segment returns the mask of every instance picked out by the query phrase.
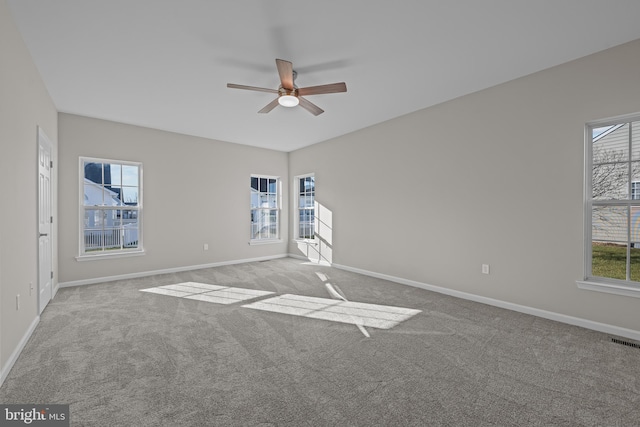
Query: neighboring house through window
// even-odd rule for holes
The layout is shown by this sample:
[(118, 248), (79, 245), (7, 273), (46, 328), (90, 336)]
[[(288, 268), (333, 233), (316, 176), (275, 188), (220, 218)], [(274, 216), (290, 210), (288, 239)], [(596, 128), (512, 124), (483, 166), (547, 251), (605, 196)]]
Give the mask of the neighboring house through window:
[(588, 286), (590, 282), (601, 284), (601, 289), (610, 292), (621, 289), (640, 291), (640, 116), (629, 116), (620, 119), (593, 123), (587, 126), (586, 153), (587, 151), (585, 204), (586, 208), (585, 249), (585, 282), (578, 283)]
[(640, 181), (633, 181), (631, 184), (631, 199), (634, 200), (639, 200), (640, 198)]
[(280, 181), (278, 177), (251, 175), (251, 230), (250, 235), (251, 243), (263, 243), (280, 240), (280, 228), (279, 224), (280, 216)]
[(298, 176), (294, 178), (294, 190), (296, 195), (294, 220), (294, 231), (296, 239), (314, 239), (315, 233), (315, 179), (313, 174)]
[(80, 164), (80, 237), (79, 247), (80, 258), (97, 256), (143, 253), (142, 240), (142, 163), (118, 161), (80, 157)]

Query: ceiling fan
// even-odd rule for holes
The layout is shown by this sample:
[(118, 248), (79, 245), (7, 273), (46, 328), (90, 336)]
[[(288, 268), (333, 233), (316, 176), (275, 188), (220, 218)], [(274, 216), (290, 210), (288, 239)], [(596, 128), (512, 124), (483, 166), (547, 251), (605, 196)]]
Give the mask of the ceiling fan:
[(298, 88), (294, 83), (297, 74), (291, 62), (280, 59), (276, 59), (276, 65), (280, 77), (281, 83), (278, 89), (272, 89), (241, 85), (228, 83), (226, 87), (231, 88), (249, 90), (278, 94), (278, 97), (261, 109), (258, 113), (267, 113), (274, 109), (278, 104), (287, 107), (294, 107), (299, 105), (311, 113), (316, 116), (324, 112), (321, 108), (304, 98), (302, 96), (321, 94), (336, 93), (348, 91), (344, 82), (302, 88)]

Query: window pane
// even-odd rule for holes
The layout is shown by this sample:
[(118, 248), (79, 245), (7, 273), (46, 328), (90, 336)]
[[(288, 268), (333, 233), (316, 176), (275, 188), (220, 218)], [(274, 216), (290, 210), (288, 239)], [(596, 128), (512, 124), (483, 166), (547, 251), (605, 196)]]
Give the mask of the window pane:
[(594, 206), (592, 212), (592, 237), (593, 241), (627, 243), (627, 226), (628, 222), (627, 215), (627, 207), (621, 206)]
[[(601, 163), (627, 161), (629, 160), (629, 124), (619, 124), (596, 130), (594, 128), (593, 149), (593, 163), (597, 164)], [(601, 133), (596, 135), (596, 131)]]
[(123, 202), (128, 205), (135, 206), (138, 204), (138, 188), (136, 187), (124, 187), (121, 191), (122, 196), (121, 197), (122, 202)]
[(102, 184), (102, 163), (84, 162), (84, 177), (89, 180), (93, 182), (98, 184)]
[(632, 143), (632, 160), (640, 160), (640, 121), (632, 122), (632, 133), (631, 137)]
[(299, 237), (308, 239), (313, 238), (314, 234), (314, 209), (305, 209), (300, 211), (299, 224)]
[(595, 200), (622, 200), (628, 198), (628, 185), (629, 163), (615, 163), (611, 164), (607, 163), (593, 166), (592, 187), (592, 198)]
[(630, 236), (631, 240), (630, 259), (630, 279), (634, 281), (640, 281), (640, 206), (631, 206), (631, 223)]
[(265, 178), (260, 178), (260, 192), (265, 193), (266, 193), (268, 189), (267, 188), (267, 179)]
[(95, 210), (87, 209), (85, 210), (84, 225), (85, 229), (93, 229), (97, 228), (101, 229), (103, 217), (101, 210)]
[(259, 227), (260, 229), (258, 210), (253, 209), (252, 211), (251, 209), (251, 238), (254, 239), (259, 235)]
[(252, 209), (256, 208), (260, 206), (260, 198), (258, 193), (256, 193), (252, 192), (251, 197), (251, 207)]
[(84, 188), (84, 206), (100, 206), (104, 204), (104, 191), (103, 187), (94, 183), (85, 181)]
[(275, 194), (277, 191), (276, 179), (269, 179), (268, 182), (269, 187), (268, 188), (268, 192), (271, 193)]
[(623, 244), (617, 244), (597, 242), (593, 242), (592, 247), (592, 275), (595, 276), (622, 280), (626, 280), (626, 270), (627, 246)]
[(120, 249), (121, 245), (121, 238), (120, 223), (121, 211), (117, 210), (105, 210), (104, 213), (103, 236), (104, 246), (105, 249)]
[(276, 238), (277, 236), (277, 225), (278, 219), (277, 221), (278, 211), (276, 210), (271, 210), (269, 213), (269, 237), (272, 238)]
[(301, 196), (299, 199), (299, 207), (302, 208), (306, 208), (313, 207), (313, 196)]
[(122, 165), (122, 185), (129, 186), (133, 186), (138, 187), (138, 167), (130, 165)]
[[(129, 214), (123, 214), (123, 246), (126, 248), (138, 248), (138, 218), (131, 218)], [(122, 211), (125, 212), (133, 212), (131, 211)]]
[(251, 177), (251, 188), (257, 192), (258, 190), (259, 192), (258, 182), (258, 178), (256, 177)]
[(118, 164), (105, 164), (104, 169), (104, 180), (106, 186), (112, 185), (113, 186), (118, 186), (122, 185), (121, 172), (122, 174), (122, 166)]
[(118, 206), (122, 205), (121, 197), (122, 191), (121, 187), (110, 186), (109, 188), (104, 188), (105, 205), (110, 206)]

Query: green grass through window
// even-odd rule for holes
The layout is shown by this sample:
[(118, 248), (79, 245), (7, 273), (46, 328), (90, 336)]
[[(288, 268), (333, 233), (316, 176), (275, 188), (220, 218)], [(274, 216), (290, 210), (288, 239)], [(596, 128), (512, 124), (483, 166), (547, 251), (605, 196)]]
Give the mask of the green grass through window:
[[(593, 276), (626, 280), (626, 262), (627, 250), (626, 246), (622, 246), (610, 244), (593, 243), (592, 248), (592, 272)], [(640, 248), (631, 248), (631, 280), (636, 281), (640, 281)]]

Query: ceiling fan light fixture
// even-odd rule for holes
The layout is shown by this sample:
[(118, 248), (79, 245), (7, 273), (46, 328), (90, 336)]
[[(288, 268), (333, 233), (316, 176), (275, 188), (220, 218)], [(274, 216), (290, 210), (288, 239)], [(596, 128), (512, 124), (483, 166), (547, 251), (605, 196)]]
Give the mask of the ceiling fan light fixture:
[(294, 107), (298, 105), (299, 104), (299, 100), (297, 96), (291, 95), (282, 95), (278, 98), (278, 102), (281, 106), (288, 107)]

